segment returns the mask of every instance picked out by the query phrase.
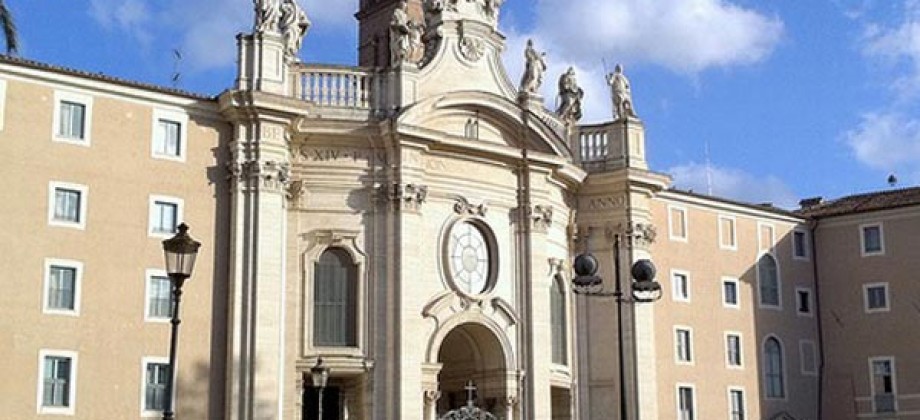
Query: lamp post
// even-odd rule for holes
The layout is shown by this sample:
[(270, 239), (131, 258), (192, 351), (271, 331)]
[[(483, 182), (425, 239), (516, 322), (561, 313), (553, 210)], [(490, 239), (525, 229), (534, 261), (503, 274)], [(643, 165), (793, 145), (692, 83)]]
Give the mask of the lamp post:
[[(317, 400), (318, 409), (317, 420), (323, 420), (323, 393), (324, 389), (327, 385), (330, 369), (323, 365), (323, 360), (320, 356), (315, 364), (310, 371), (313, 387), (317, 389), (318, 393)], [(303, 376), (307, 376), (305, 372)]]
[(635, 262), (630, 269), (631, 281), (631, 299), (624, 297), (621, 278), (620, 245), (621, 234), (615, 234), (613, 249), (615, 288), (612, 293), (603, 290), (603, 279), (597, 275), (598, 265), (596, 258), (587, 251), (577, 256), (574, 261), (573, 266), (576, 276), (573, 280), (573, 292), (584, 295), (614, 297), (617, 305), (617, 319), (620, 407), (620, 420), (627, 420), (627, 415), (625, 380), (625, 365), (623, 335), (623, 323), (622, 306), (624, 302), (649, 303), (661, 298), (661, 285), (654, 280), (656, 269), (653, 263), (647, 259), (642, 259)]
[(183, 223), (178, 226), (178, 233), (173, 237), (162, 242), (163, 246), (167, 274), (171, 282), (172, 300), (171, 334), (169, 354), (169, 377), (165, 388), (166, 394), (166, 406), (163, 413), (163, 420), (172, 420), (174, 416), (173, 386), (176, 379), (176, 352), (179, 322), (179, 307), (182, 293), (181, 289), (184, 283), (191, 275), (199, 248), (201, 244), (193, 239), (188, 234), (188, 226)]

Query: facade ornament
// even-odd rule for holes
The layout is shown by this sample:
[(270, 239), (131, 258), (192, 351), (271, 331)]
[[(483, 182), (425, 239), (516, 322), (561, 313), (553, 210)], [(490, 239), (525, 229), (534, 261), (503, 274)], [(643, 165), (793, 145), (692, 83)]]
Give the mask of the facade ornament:
[(281, 7), (280, 27), (285, 47), (286, 54), (290, 57), (296, 59), (301, 49), (302, 43), (307, 31), (311, 25), (306, 13), (295, 0), (283, 0)]
[(304, 182), (303, 180), (298, 180), (288, 183), (288, 184), (285, 190), (285, 194), (287, 199), (292, 203), (298, 203), (304, 195), (305, 191)]
[(574, 123), (581, 119), (582, 115), (582, 100), (584, 96), (584, 91), (578, 85), (574, 69), (570, 66), (567, 71), (561, 76), (558, 83), (560, 104), (556, 112), (565, 122)]
[(482, 0), (482, 7), (485, 15), (489, 18), (493, 19), (497, 19), (498, 11), (504, 0)]
[(459, 43), (459, 50), (463, 58), (471, 62), (476, 62), (481, 59), (485, 52), (485, 45), (484, 41), (478, 38), (467, 36), (463, 36)]
[(533, 95), (537, 95), (543, 81), (544, 74), (547, 68), (545, 60), (545, 52), (538, 52), (533, 48), (533, 39), (528, 39), (525, 51), (525, 69), (519, 89), (521, 93)]
[(461, 216), (474, 216), (485, 217), (488, 210), (486, 203), (475, 205), (471, 204), (466, 198), (457, 196), (454, 206), (454, 211)]
[(245, 160), (247, 161), (232, 162), (227, 164), (228, 174), (228, 180), (236, 179), (239, 182), (256, 181), (259, 187), (272, 191), (286, 194), (286, 190), (290, 180), (290, 169), (289, 164), (283, 162), (271, 161)]
[(267, 32), (277, 32), (281, 16), (281, 5), (280, 0), (254, 0), (255, 12), (255, 18), (254, 31), (259, 34)]
[(607, 236), (612, 238), (614, 233), (618, 233), (622, 234), (630, 240), (626, 243), (630, 246), (635, 246), (639, 248), (644, 248), (654, 243), (657, 236), (657, 229), (652, 223), (632, 222), (621, 223), (617, 224), (615, 228), (607, 228)]
[(530, 218), (532, 222), (534, 230), (541, 232), (545, 232), (550, 228), (552, 224), (553, 210), (551, 206), (539, 205), (534, 205), (530, 214)]
[(389, 29), (390, 43), (391, 66), (396, 67), (408, 60), (411, 49), (411, 35), (410, 20), (408, 12), (408, 4), (407, 0), (400, 0), (398, 7), (394, 10)]
[(426, 52), (426, 44), (423, 39), (426, 27), (424, 23), (409, 22), (409, 50), (406, 60), (412, 63), (418, 64), (422, 62)]
[(389, 193), (389, 200), (394, 203), (400, 203), (403, 209), (414, 211), (418, 211), (427, 198), (428, 192), (428, 186), (417, 184), (405, 184), (393, 183)]
[(611, 88), (611, 92), (613, 103), (614, 114), (615, 119), (623, 119), (629, 117), (637, 117), (633, 105), (630, 82), (624, 74), (622, 66), (618, 63), (615, 68), (614, 73), (608, 74), (607, 79), (607, 83)]
[(426, 402), (430, 403), (434, 403), (441, 398), (442, 392), (436, 389), (428, 389), (424, 391), (424, 397)]
[(593, 210), (606, 210), (622, 208), (626, 207), (626, 199), (625, 195), (615, 195), (617, 196), (592, 197), (588, 202), (588, 209)]

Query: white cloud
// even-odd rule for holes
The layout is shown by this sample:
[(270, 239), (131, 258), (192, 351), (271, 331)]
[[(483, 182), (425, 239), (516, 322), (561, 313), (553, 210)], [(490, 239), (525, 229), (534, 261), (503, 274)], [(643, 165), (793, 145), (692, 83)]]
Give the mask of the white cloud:
[(150, 11), (144, 1), (140, 0), (126, 0), (114, 2), (109, 0), (91, 0), (90, 5), (90, 12), (94, 19), (98, 21), (104, 28), (122, 30), (127, 32), (138, 39), (143, 44), (149, 44), (152, 40), (152, 35), (148, 27), (150, 20)]
[(659, 65), (680, 73), (693, 74), (712, 68), (756, 63), (765, 59), (774, 49), (782, 37), (784, 26), (780, 18), (767, 16), (724, 0), (543, 0), (538, 2), (536, 27), (533, 32), (540, 34), (548, 44), (550, 55), (581, 63), (597, 62), (604, 57), (631, 64), (648, 63)]
[(870, 167), (887, 172), (899, 172), (913, 174), (920, 174), (920, 119), (913, 119), (897, 113), (886, 114), (865, 114), (856, 128), (846, 133), (845, 140), (859, 161)]
[(791, 209), (797, 207), (798, 199), (789, 186), (779, 178), (773, 175), (761, 176), (751, 174), (740, 169), (724, 167), (710, 166), (692, 162), (676, 166), (665, 171), (673, 176), (675, 188), (686, 190), (691, 190), (696, 193), (709, 195), (711, 186), (711, 195), (755, 204), (764, 203), (771, 203), (776, 207)]
[(903, 9), (905, 13), (899, 14), (901, 20), (892, 24), (869, 23), (864, 26), (862, 51), (866, 56), (878, 59), (887, 64), (897, 73), (890, 86), (902, 99), (916, 96), (920, 91), (920, 1), (914, 0), (905, 0)]

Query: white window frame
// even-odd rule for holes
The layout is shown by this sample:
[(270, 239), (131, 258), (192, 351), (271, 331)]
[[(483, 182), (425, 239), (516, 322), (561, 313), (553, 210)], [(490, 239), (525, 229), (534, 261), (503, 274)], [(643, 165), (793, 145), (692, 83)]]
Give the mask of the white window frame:
[[(81, 230), (85, 230), (87, 221), (88, 193), (88, 187), (84, 185), (79, 184), (55, 181), (49, 181), (48, 204), (48, 224), (52, 226), (72, 228)], [(54, 215), (56, 203), (56, 192), (58, 188), (78, 191), (80, 195), (79, 222), (64, 221), (55, 219)]]
[[(771, 252), (775, 246), (776, 242), (776, 228), (774, 224), (761, 221), (757, 222), (757, 236), (758, 248), (762, 253), (767, 252)], [(769, 243), (765, 246), (762, 242), (763, 237), (762, 233), (764, 228), (768, 228), (770, 233)]]
[(183, 199), (171, 196), (159, 195), (149, 195), (148, 216), (148, 234), (150, 237), (167, 239), (175, 235), (175, 232), (162, 232), (155, 230), (155, 226), (154, 222), (156, 218), (156, 202), (162, 202), (171, 204), (175, 204), (177, 209), (176, 214), (176, 224), (177, 226), (184, 221), (184, 201)]
[[(52, 141), (57, 142), (89, 147), (91, 145), (93, 96), (69, 91), (64, 91), (56, 90), (54, 93), (54, 112), (52, 128)], [(61, 106), (62, 102), (71, 102), (80, 104), (84, 106), (83, 139), (76, 139), (60, 136), (58, 132), (61, 116)]]
[[(860, 253), (861, 257), (881, 256), (885, 255), (886, 248), (885, 245), (885, 240), (884, 227), (882, 222), (876, 222), (859, 225)], [(880, 250), (876, 251), (866, 251), (865, 230), (873, 227), (877, 227), (879, 231)]]
[[(41, 349), (39, 352), (38, 362), (39, 362), (38, 370), (37, 389), (36, 397), (38, 414), (65, 415), (74, 416), (77, 400), (78, 356), (77, 352), (69, 350)], [(71, 359), (71, 368), (69, 386), (68, 407), (47, 407), (43, 405), (44, 380), (45, 376), (45, 357), (59, 357)]]
[[(672, 269), (670, 273), (670, 279), (673, 301), (680, 302), (690, 302), (692, 294), (691, 289), (691, 279), (688, 271), (676, 269)], [(682, 276), (684, 280), (686, 288), (686, 296), (681, 296), (676, 279), (677, 276)]]
[[(79, 316), (81, 304), (81, 289), (84, 267), (82, 262), (73, 260), (50, 258), (46, 258), (45, 262), (42, 303), (43, 313), (48, 314), (56, 315)], [(54, 308), (49, 307), (51, 279), (51, 266), (60, 266), (75, 269), (74, 280), (74, 309), (70, 310)]]
[[(688, 211), (686, 207), (670, 205), (668, 207), (668, 221), (669, 239), (673, 241), (684, 242), (689, 242), (689, 222)], [(675, 211), (679, 212), (683, 221), (682, 225), (684, 229), (683, 236), (678, 235), (673, 229), (674, 227), (673, 219)]]
[[(146, 410), (145, 407), (147, 386), (146, 377), (147, 366), (150, 364), (163, 364), (168, 365), (168, 357), (145, 357), (142, 358), (140, 376), (140, 392), (139, 409), (140, 417), (147, 418), (161, 418), (163, 415), (163, 411), (159, 410)], [(176, 387), (172, 385), (172, 393), (171, 397), (173, 402), (173, 406), (175, 407)], [(176, 379), (174, 374), (172, 379)]]
[(699, 406), (697, 402), (697, 394), (694, 384), (686, 383), (677, 383), (675, 386), (675, 412), (677, 420), (682, 420), (681, 415), (681, 396), (680, 392), (682, 388), (686, 388), (690, 389), (692, 410), (692, 420), (698, 420), (702, 418), (700, 414)]
[[(187, 154), (188, 134), (188, 124), (189, 118), (186, 113), (176, 110), (154, 109), (152, 117), (151, 152), (151, 156), (156, 159), (169, 160), (179, 162), (185, 162)], [(179, 124), (179, 155), (164, 154), (157, 152), (157, 140), (159, 123), (161, 120)]]
[(167, 323), (171, 321), (171, 316), (163, 317), (154, 317), (150, 315), (150, 306), (152, 294), (152, 283), (154, 277), (168, 277), (164, 269), (147, 269), (145, 273), (145, 290), (144, 313), (144, 322), (161, 323)]
[[(745, 360), (744, 351), (743, 336), (741, 332), (737, 331), (725, 331), (723, 345), (724, 343), (725, 357), (726, 367), (730, 369), (743, 369)], [(730, 354), (728, 350), (728, 344), (730, 336), (735, 336), (738, 338), (738, 342), (739, 364), (735, 365), (731, 363)]]
[[(761, 361), (760, 383), (764, 392), (764, 399), (770, 401), (785, 401), (789, 398), (788, 377), (788, 352), (787, 347), (779, 336), (773, 334), (769, 334), (765, 336), (760, 344)], [(765, 344), (771, 338), (775, 339), (779, 345), (780, 352), (781, 372), (783, 395), (782, 397), (771, 397), (766, 395), (766, 371), (763, 364), (767, 359), (765, 351)]]
[[(793, 260), (802, 261), (810, 261), (811, 238), (808, 230), (803, 228), (797, 228), (799, 227), (793, 229), (792, 238), (792, 248), (791, 246)], [(803, 234), (803, 255), (798, 255), (796, 252), (797, 248), (796, 246), (795, 235), (798, 234)]]
[(898, 409), (898, 387), (896, 361), (894, 356), (874, 356), (868, 358), (868, 362), (870, 390), (870, 394), (869, 398), (872, 405), (872, 414), (878, 413), (875, 398), (876, 395), (875, 386), (874, 362), (881, 361), (890, 361), (892, 382), (892, 395), (894, 395), (894, 412), (897, 413)]
[[(812, 340), (800, 340), (799, 343), (800, 369), (800, 374), (807, 376), (818, 376), (818, 363), (819, 365), (816, 342)], [(807, 354), (814, 363), (812, 370), (807, 370), (805, 362), (806, 358)], [(807, 348), (810, 347), (810, 350)]]
[(733, 412), (732, 411), (732, 401), (733, 403), (732, 394), (734, 392), (739, 392), (741, 396), (742, 410), (742, 415), (744, 419), (749, 419), (748, 411), (748, 407), (746, 399), (746, 393), (744, 388), (739, 386), (729, 386), (727, 389), (727, 410), (727, 418), (732, 419)]
[[(693, 345), (693, 329), (688, 326), (679, 325), (674, 327), (674, 353), (675, 363), (682, 365), (694, 365), (695, 361)], [(680, 350), (680, 331), (687, 331), (687, 355), (689, 356), (688, 360), (682, 360), (679, 348)]]
[[(740, 309), (741, 303), (741, 294), (740, 283), (738, 279), (733, 277), (721, 277), (721, 289), (722, 301), (723, 307), (734, 309)], [(725, 292), (725, 283), (733, 283), (735, 288), (736, 296), (735, 295), (736, 301), (734, 304), (727, 302), (727, 296)]]
[[(891, 296), (889, 284), (886, 282), (877, 282), (873, 283), (868, 283), (863, 285), (863, 295), (864, 309), (866, 314), (885, 312), (889, 312), (891, 307)], [(869, 288), (883, 287), (885, 294), (885, 307), (881, 308), (870, 308), (869, 295)]]
[[(725, 250), (737, 251), (738, 247), (737, 232), (737, 219), (735, 216), (725, 215), (718, 215), (718, 225), (719, 243), (720, 249)], [(724, 237), (723, 226), (723, 221), (729, 221), (732, 227), (731, 244), (726, 244), (722, 242)]]
[[(754, 269), (757, 282), (756, 299), (759, 308), (764, 309), (776, 310), (783, 311), (783, 288), (780, 261), (772, 252), (762, 252), (755, 261)], [(766, 255), (770, 255), (773, 259), (776, 265), (777, 298), (777, 304), (764, 303), (763, 298), (761, 284), (762, 280), (760, 275), (759, 264), (760, 260)]]
[[(815, 307), (814, 295), (811, 288), (805, 287), (795, 287), (795, 301), (796, 315), (804, 317), (814, 317)], [(800, 293), (804, 292), (807, 293), (808, 299), (808, 312), (802, 312), (800, 309)]]

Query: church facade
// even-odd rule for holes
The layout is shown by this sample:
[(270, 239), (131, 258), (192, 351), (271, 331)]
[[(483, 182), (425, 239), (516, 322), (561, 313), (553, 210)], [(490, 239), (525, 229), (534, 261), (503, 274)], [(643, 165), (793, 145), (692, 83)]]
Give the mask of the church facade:
[[(10, 58), (0, 60), (0, 128), (7, 178), (25, 179), (11, 186), (12, 204), (2, 209), (9, 238), (25, 238), (1, 264), (15, 275), (0, 303), (0, 355), (13, 380), (0, 384), (3, 410), (20, 419), (61, 415), (85, 419), (157, 417), (164, 407), (170, 288), (162, 269), (160, 243), (184, 220), (204, 246), (184, 294), (175, 397), (178, 418), (249, 419), (314, 419), (322, 406), (324, 419), (455, 419), (474, 409), (500, 419), (616, 419), (623, 405), (628, 419), (764, 418), (821, 419), (827, 396), (855, 401), (857, 410), (823, 418), (853, 418), (887, 412), (894, 389), (879, 372), (894, 369), (894, 356), (870, 349), (840, 355), (839, 364), (824, 361), (820, 297), (818, 259), (835, 260), (835, 243), (818, 245), (817, 213), (793, 212), (672, 190), (669, 177), (648, 167), (643, 126), (621, 67), (608, 77), (615, 117), (605, 124), (579, 125), (582, 92), (571, 70), (559, 79), (561, 107), (550, 111), (538, 92), (546, 77), (545, 55), (529, 43), (520, 84), (503, 70), (504, 39), (497, 29), (501, 0), (360, 1), (358, 67), (303, 64), (296, 59), (310, 22), (294, 1), (257, 1), (253, 32), (240, 35), (236, 85), (213, 98)], [(633, 262), (653, 260), (662, 294), (655, 303), (626, 298), (619, 313), (615, 298), (579, 295), (573, 289), (575, 257), (591, 253), (598, 263), (599, 289), (609, 293), (621, 277), (630, 296)], [(329, 369), (329, 382), (320, 394), (307, 377), (316, 365)], [(871, 374), (849, 366), (868, 357), (891, 364), (870, 364)], [(834, 297), (832, 314), (851, 303), (843, 297)], [(834, 366), (832, 382), (823, 377), (824, 365)]]

